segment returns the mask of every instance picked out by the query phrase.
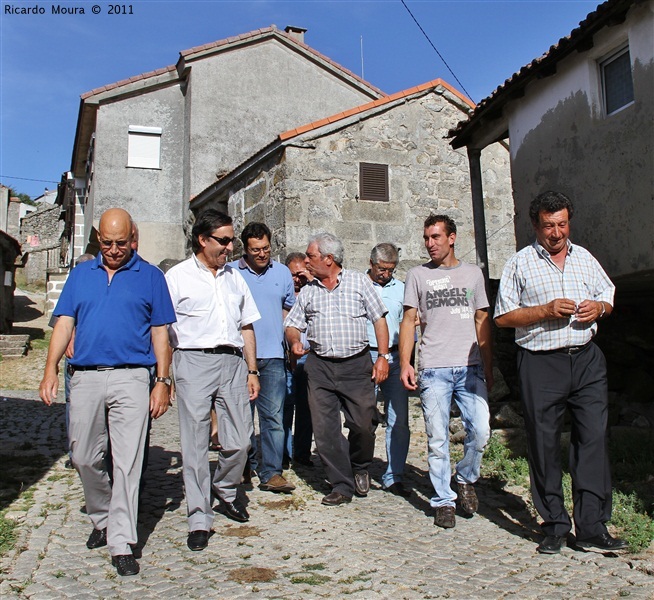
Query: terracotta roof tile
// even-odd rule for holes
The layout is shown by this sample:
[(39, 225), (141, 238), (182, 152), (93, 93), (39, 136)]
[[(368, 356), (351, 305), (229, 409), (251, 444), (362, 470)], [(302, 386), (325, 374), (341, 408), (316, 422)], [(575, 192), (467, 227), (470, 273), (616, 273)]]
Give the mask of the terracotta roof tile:
[(166, 67), (151, 71), (106, 85), (96, 88), (82, 94), (80, 99), (84, 100), (94, 95), (115, 89), (126, 85), (170, 72), (176, 71), (176, 65), (171, 65)]

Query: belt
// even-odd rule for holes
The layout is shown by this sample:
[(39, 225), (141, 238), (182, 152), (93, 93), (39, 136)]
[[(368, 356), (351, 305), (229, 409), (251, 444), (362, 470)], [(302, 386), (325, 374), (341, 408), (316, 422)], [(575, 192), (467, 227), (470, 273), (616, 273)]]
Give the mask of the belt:
[(324, 360), (330, 362), (335, 362), (337, 363), (346, 361), (364, 356), (370, 352), (370, 346), (367, 345), (363, 350), (353, 355), (346, 357), (333, 357), (323, 356), (319, 355), (312, 351), (319, 359)]
[(569, 355), (574, 355), (584, 351), (590, 347), (591, 342), (589, 342), (580, 346), (573, 346), (555, 349), (542, 351), (529, 351), (535, 354), (550, 354), (561, 353)]
[(99, 365), (87, 366), (76, 366), (68, 363), (68, 371), (71, 375), (77, 371), (103, 371), (123, 369), (128, 369), (149, 368), (148, 366), (142, 365), (131, 364), (127, 364), (112, 366)]
[[(394, 345), (389, 348), (388, 352), (391, 353), (398, 351), (399, 348), (398, 345)], [(378, 347), (370, 347), (370, 350), (373, 351), (378, 351)]]
[(240, 349), (232, 346), (224, 345), (220, 345), (212, 348), (177, 348), (177, 350), (184, 351), (191, 351), (202, 352), (206, 354), (225, 354), (234, 355), (242, 358), (243, 355)]

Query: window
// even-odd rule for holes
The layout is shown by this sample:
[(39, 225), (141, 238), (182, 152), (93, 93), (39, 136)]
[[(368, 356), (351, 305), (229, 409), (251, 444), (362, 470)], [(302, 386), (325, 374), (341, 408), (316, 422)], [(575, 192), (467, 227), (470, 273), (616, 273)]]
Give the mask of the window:
[(384, 164), (360, 163), (359, 182), (359, 195), (361, 200), (378, 201), (389, 201), (388, 169), (388, 165)]
[(600, 63), (605, 111), (608, 116), (634, 101), (632, 74), (630, 55), (628, 46), (625, 46)]
[(155, 127), (130, 126), (128, 132), (128, 157), (127, 166), (137, 168), (160, 169), (160, 148), (162, 129)]

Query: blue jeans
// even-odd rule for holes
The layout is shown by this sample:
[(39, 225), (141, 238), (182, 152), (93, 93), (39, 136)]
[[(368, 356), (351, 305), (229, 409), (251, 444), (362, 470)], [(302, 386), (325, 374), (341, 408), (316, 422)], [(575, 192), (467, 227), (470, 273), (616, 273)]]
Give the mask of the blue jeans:
[[(387, 422), (385, 443), (388, 465), (382, 479), (383, 488), (389, 488), (393, 483), (401, 482), (405, 467), (409, 447), (410, 435), (408, 420), (408, 392), (400, 380), (400, 374), (399, 351), (391, 352), (391, 359), (389, 363), (389, 377), (376, 388), (381, 391), (384, 399)], [(375, 349), (370, 351), (373, 364), (377, 359), (378, 353)]]
[(490, 436), (489, 412), (486, 387), (482, 365), (473, 365), (468, 367), (432, 368), (420, 370), (419, 386), (428, 442), (428, 459), (430, 478), (436, 494), (430, 500), (431, 507), (455, 506), (456, 494), (450, 487), (451, 473), (449, 450), (449, 426), (451, 402), (453, 397), (461, 412), (461, 417), (466, 433), (463, 458), (456, 466), (456, 483), (474, 484), (479, 477), (483, 450)]
[[(304, 368), (306, 356), (296, 364), (294, 372), (287, 367), (287, 389), (284, 410), (284, 425), (285, 441), (284, 458), (291, 459), (310, 460), (313, 430), (308, 402), (308, 387), (307, 376)], [(292, 431), (295, 416), (295, 432)]]
[(256, 463), (253, 459), (256, 455), (257, 450), (255, 436), (252, 436), (252, 448), (250, 452), (251, 467), (257, 471), (261, 482), (266, 483), (273, 475), (282, 473), (282, 463), (284, 448), (283, 412), (286, 393), (286, 372), (284, 359), (277, 358), (257, 359), (257, 366), (260, 373), (260, 391), (256, 401), (251, 403), (253, 417), (255, 405), (259, 415), (259, 421), (261, 452), (261, 464)]

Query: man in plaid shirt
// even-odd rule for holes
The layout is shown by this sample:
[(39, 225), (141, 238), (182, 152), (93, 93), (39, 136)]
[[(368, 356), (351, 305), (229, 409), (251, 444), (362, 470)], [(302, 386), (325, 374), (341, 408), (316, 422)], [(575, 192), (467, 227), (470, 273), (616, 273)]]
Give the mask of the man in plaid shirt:
[(560, 456), (560, 440), (566, 406), (570, 410), (572, 425), (569, 466), (572, 480), (576, 545), (584, 549), (610, 551), (626, 548), (627, 543), (610, 535), (605, 524), (611, 517), (612, 493), (606, 438), (608, 403), (606, 361), (601, 351), (592, 341), (597, 329), (597, 321), (611, 315), (615, 288), (597, 260), (585, 249), (569, 242), (570, 222), (573, 215), (572, 202), (559, 192), (544, 192), (530, 204), (530, 216), (536, 235), (536, 241), (516, 254), (508, 261), (501, 278), (495, 312), (495, 322), (500, 327), (514, 327), (518, 353), (518, 373), (528, 439), (532, 497), (543, 522), (542, 527), (545, 537), (536, 550), (541, 553), (554, 554), (560, 551), (571, 528), (570, 518), (564, 506)]
[[(353, 494), (366, 497), (370, 487), (370, 478), (367, 470), (373, 459), (377, 415), (374, 383), (380, 383), (388, 377), (388, 329), (385, 318), (387, 310), (368, 277), (361, 273), (343, 269), (343, 243), (332, 234), (322, 233), (311, 237), (306, 253), (306, 267), (314, 278), (302, 289), (284, 323), (290, 349), (298, 358), (306, 353), (301, 340), (301, 332), (306, 331), (310, 348), (305, 367), (308, 378), (309, 401), (316, 445), (333, 490), (321, 502), (330, 507), (350, 502)], [(370, 360), (367, 329), (367, 319), (374, 324), (379, 356), (373, 366)], [(350, 431), (347, 440), (341, 432), (341, 410), (345, 417), (345, 427)]]

